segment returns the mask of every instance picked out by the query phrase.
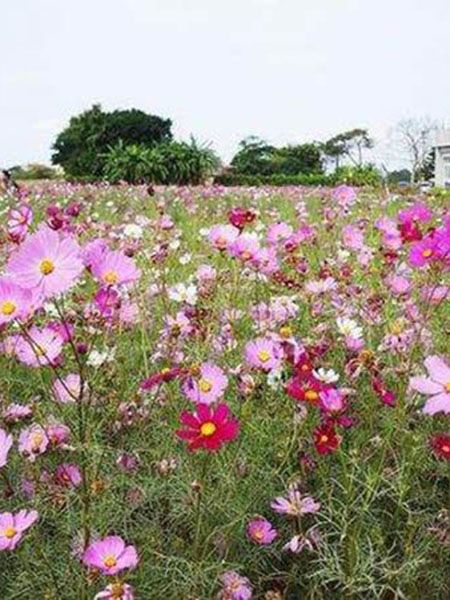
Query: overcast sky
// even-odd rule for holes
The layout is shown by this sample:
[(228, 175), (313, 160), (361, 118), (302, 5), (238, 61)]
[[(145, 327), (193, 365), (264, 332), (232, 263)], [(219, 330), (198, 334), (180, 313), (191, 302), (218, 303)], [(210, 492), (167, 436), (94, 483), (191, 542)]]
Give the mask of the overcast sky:
[(379, 140), (390, 126), (404, 116), (429, 115), (450, 123), (450, 0), (2, 0), (0, 10), (0, 165), (6, 166), (33, 161), (49, 161), (54, 136), (77, 113), (98, 102), (107, 109), (135, 107), (173, 119), (175, 135), (186, 139), (191, 133), (203, 141), (210, 141), (225, 159), (229, 159), (242, 137), (256, 134), (276, 144), (323, 139), (347, 128), (366, 125)]

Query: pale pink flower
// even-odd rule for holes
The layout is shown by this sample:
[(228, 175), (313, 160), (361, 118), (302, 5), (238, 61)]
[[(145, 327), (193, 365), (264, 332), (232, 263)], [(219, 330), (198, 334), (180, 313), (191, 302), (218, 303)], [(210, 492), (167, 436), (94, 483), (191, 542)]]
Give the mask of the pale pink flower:
[(91, 543), (84, 553), (82, 559), (83, 563), (87, 566), (99, 570), (105, 575), (115, 575), (121, 571), (127, 569), (132, 569), (136, 567), (139, 561), (136, 549), (133, 545), (126, 546), (124, 540), (118, 536), (109, 536)]
[(74, 239), (68, 235), (62, 236), (57, 232), (45, 226), (40, 228), (37, 232), (28, 237), (19, 248), (11, 257), (6, 268), (7, 274), (15, 283), (23, 288), (34, 290), (45, 299), (65, 292), (73, 286), (84, 268), (80, 255), (80, 247)]
[(13, 443), (13, 439), (12, 436), (2, 429), (0, 429), (0, 468), (4, 467), (7, 463), (8, 455)]
[(21, 242), (26, 237), (30, 225), (33, 219), (33, 211), (30, 205), (24, 203), (11, 209), (8, 214), (7, 228), (10, 239), (17, 243)]
[(222, 369), (211, 363), (206, 362), (200, 366), (198, 375), (188, 377), (184, 382), (182, 388), (185, 395), (191, 400), (198, 403), (211, 404), (222, 397), (228, 384), (228, 380)]
[(263, 518), (256, 518), (249, 523), (247, 527), (247, 534), (250, 540), (259, 545), (268, 545), (272, 543), (278, 534), (269, 521)]
[(68, 374), (63, 380), (56, 380), (53, 385), (53, 391), (56, 398), (61, 404), (74, 403), (78, 400), (80, 394), (81, 382), (80, 375), (76, 373)]
[(258, 338), (252, 341), (248, 342), (245, 348), (245, 356), (248, 363), (252, 367), (261, 369), (265, 371), (270, 371), (279, 367), (281, 363), (281, 351), (279, 345), (275, 343), (269, 338)]
[(208, 238), (211, 244), (217, 249), (222, 251), (227, 249), (229, 245), (235, 241), (239, 235), (239, 229), (230, 224), (224, 225), (220, 224), (214, 226), (210, 229), (208, 234)]
[(63, 338), (49, 326), (40, 329), (34, 326), (28, 330), (27, 334), (19, 337), (15, 347), (15, 352), (18, 359), (25, 364), (32, 367), (38, 367), (53, 364), (61, 353), (63, 346)]
[(0, 278), (0, 326), (17, 319), (23, 320), (31, 313), (33, 308), (32, 306), (33, 294), (29, 289), (25, 289), (19, 286), (12, 281), (6, 278)]
[(424, 362), (429, 375), (428, 377), (422, 376), (413, 377), (410, 381), (410, 387), (419, 393), (431, 396), (426, 402), (423, 408), (425, 414), (433, 415), (440, 412), (450, 414), (450, 368), (444, 360), (438, 356), (430, 356)]
[(0, 513), (0, 551), (10, 550), (14, 550), (21, 540), (25, 531), (37, 521), (38, 517), (38, 513), (35, 511), (20, 510), (18, 513), (14, 514), (8, 512)]
[(49, 439), (45, 430), (43, 427), (37, 424), (34, 424), (29, 427), (21, 431), (19, 438), (19, 452), (29, 459), (33, 463), (37, 456), (45, 452), (49, 444)]
[(119, 582), (109, 584), (104, 590), (103, 590), (95, 595), (94, 600), (134, 600), (135, 598), (134, 591), (131, 585), (125, 583)]
[(117, 286), (135, 283), (140, 278), (141, 272), (136, 266), (133, 260), (120, 251), (107, 251), (95, 259), (91, 266), (93, 276), (104, 286)]

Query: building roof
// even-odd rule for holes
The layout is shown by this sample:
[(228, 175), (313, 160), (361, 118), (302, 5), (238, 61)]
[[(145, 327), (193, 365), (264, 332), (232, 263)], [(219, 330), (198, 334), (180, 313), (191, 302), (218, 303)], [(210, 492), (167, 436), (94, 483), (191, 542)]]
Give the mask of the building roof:
[(450, 129), (446, 129), (439, 132), (436, 136), (436, 144), (435, 142), (436, 147), (449, 146), (450, 146)]

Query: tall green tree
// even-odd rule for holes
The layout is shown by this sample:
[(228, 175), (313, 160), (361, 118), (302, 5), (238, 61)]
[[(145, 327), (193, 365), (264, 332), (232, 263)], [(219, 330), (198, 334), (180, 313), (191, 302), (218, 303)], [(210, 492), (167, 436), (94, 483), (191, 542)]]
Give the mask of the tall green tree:
[(172, 140), (171, 130), (172, 124), (171, 120), (148, 114), (140, 110), (135, 109), (127, 110), (116, 110), (112, 112), (104, 112), (100, 105), (93, 105), (92, 108), (74, 117), (70, 121), (69, 126), (58, 135), (53, 146), (52, 162), (63, 167), (67, 176), (73, 178), (102, 179), (108, 150), (122, 140), (124, 145), (142, 144), (150, 147)]

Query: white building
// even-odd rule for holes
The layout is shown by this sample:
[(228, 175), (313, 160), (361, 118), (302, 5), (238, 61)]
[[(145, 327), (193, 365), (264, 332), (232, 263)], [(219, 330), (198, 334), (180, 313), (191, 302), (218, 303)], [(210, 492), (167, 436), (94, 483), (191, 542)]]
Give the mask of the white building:
[(450, 129), (440, 132), (437, 136), (435, 148), (436, 150), (435, 171), (435, 186), (440, 187), (445, 187), (450, 188)]

